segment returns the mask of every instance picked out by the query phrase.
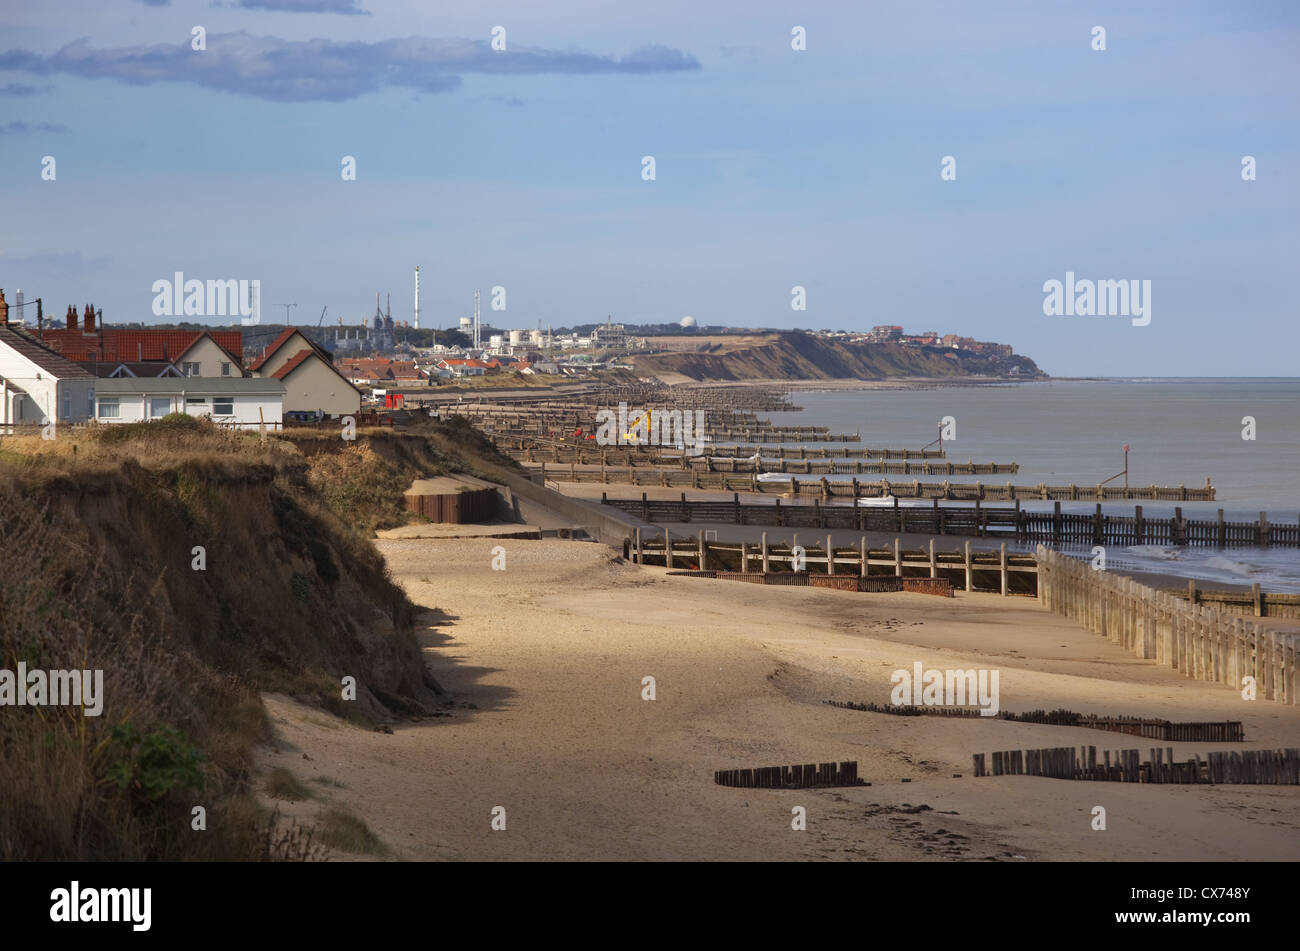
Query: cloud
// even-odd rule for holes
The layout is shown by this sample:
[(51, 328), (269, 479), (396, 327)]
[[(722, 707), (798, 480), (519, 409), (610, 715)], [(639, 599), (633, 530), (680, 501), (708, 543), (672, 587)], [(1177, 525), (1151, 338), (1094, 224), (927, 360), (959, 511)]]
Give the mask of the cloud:
[(370, 15), (368, 11), (363, 10), (357, 4), (359, 0), (235, 0), (231, 3), (222, 4), (214, 0), (213, 6), (231, 6), (246, 9), (258, 9), (282, 12), (328, 13), (355, 15)]
[(425, 92), (448, 92), (460, 86), (462, 73), (501, 75), (548, 74), (647, 74), (699, 69), (701, 65), (693, 56), (662, 45), (644, 47), (622, 57), (524, 47), (494, 52), (486, 40), (408, 37), (375, 42), (319, 40), (293, 41), (241, 32), (207, 35), (206, 50), (193, 51), (188, 43), (94, 49), (82, 38), (45, 57), (22, 49), (0, 53), (0, 69), (42, 74), (63, 73), (85, 78), (110, 78), (138, 86), (168, 81), (193, 83), (208, 88), (280, 102), (343, 101), (388, 87), (412, 88)]
[(47, 85), (39, 87), (21, 83), (9, 83), (4, 85), (0, 85), (0, 95), (19, 96), (26, 97), (50, 91), (51, 87)]
[(21, 121), (13, 121), (0, 126), (0, 135), (19, 135), (31, 133), (62, 133), (68, 131), (67, 126), (43, 122), (31, 124)]

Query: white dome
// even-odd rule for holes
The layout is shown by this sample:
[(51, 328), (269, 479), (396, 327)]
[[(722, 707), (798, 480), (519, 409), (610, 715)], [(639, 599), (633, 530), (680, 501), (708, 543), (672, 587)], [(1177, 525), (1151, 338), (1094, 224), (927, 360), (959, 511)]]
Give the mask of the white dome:
[(681, 319), (680, 324), (681, 328), (691, 328), (696, 326), (696, 321), (694, 317), (690, 316), (686, 316)]

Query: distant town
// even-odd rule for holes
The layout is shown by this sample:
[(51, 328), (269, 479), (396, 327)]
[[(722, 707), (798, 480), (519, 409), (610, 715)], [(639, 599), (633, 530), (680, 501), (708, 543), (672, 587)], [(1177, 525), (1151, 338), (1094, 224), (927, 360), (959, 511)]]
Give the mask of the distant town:
[[(450, 384), (528, 383), (613, 373), (631, 378), (637, 357), (723, 350), (717, 339), (789, 333), (767, 329), (698, 326), (691, 316), (672, 324), (629, 326), (614, 321), (558, 328), (501, 328), (482, 322), (476, 298), (474, 316), (460, 317), (455, 327), (439, 330), (391, 318), (391, 307), (377, 304), (373, 318), (353, 324), (325, 323), (325, 309), (316, 326), (258, 324), (221, 327), (192, 323), (161, 325), (110, 322), (94, 304), (68, 305), (60, 319), (48, 320), (39, 301), (24, 301), (21, 290), (12, 309), (0, 290), (0, 425), (33, 425), (51, 422), (137, 422), (177, 413), (200, 416), (237, 428), (307, 422), (359, 413), (366, 405), (400, 408), (410, 391)], [(802, 332), (830, 343), (928, 348), (989, 357), (1012, 357), (1012, 346), (936, 331), (908, 334), (901, 325), (877, 325), (868, 332), (812, 330)]]

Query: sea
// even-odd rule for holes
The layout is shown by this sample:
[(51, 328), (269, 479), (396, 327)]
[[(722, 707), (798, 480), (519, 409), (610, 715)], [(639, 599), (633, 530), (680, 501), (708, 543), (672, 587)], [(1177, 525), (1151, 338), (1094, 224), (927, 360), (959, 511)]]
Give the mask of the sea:
[[(953, 438), (943, 440), (948, 460), (1020, 464), (1018, 474), (983, 477), (981, 481), (1093, 485), (1124, 472), (1126, 444), (1129, 485), (1205, 486), (1207, 478), (1216, 489), (1216, 502), (1140, 502), (1147, 517), (1171, 517), (1177, 504), (1187, 519), (1215, 519), (1221, 507), (1228, 521), (1254, 521), (1265, 511), (1271, 523), (1300, 522), (1300, 379), (1234, 378), (1151, 378), (1037, 382), (862, 390), (796, 390), (790, 399), (802, 412), (760, 414), (781, 425), (828, 425), (830, 432), (861, 432), (860, 446), (919, 448), (938, 438), (940, 422), (948, 416)], [(1300, 592), (1300, 548), (1190, 548), (1147, 545), (1107, 552), (1108, 566), (1127, 570), (1168, 572), (1200, 580), (1260, 585), (1266, 591)], [(1132, 515), (1136, 502), (1107, 502), (1103, 512)], [(1093, 512), (1096, 502), (1062, 502), (1062, 511)], [(976, 477), (931, 477), (930, 481), (976, 481)], [(1022, 502), (1023, 508), (1051, 507), (1051, 503)], [(1253, 439), (1243, 438), (1243, 431), (1253, 422)], [(1124, 484), (1123, 475), (1107, 484)]]

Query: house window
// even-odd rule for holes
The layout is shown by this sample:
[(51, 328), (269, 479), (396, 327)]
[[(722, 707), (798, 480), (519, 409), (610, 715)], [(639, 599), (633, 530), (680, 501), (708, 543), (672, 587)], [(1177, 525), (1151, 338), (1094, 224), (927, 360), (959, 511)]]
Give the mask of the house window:
[(101, 397), (98, 402), (98, 416), (101, 418), (120, 418), (120, 399), (117, 397)]
[(162, 398), (151, 398), (149, 402), (150, 406), (150, 418), (156, 419), (161, 418), (167, 415), (171, 412), (172, 404), (171, 398), (164, 397)]
[(200, 363), (196, 362), (183, 362), (182, 367), (183, 375), (187, 377), (196, 377), (200, 375)]
[(62, 399), (62, 408), (61, 419), (67, 421), (71, 419), (71, 396), (69, 391), (65, 390)]
[(231, 364), (228, 362), (221, 362), (221, 374), (223, 377), (227, 377), (231, 375)]
[(214, 397), (214, 415), (221, 416), (228, 416), (233, 415), (233, 397)]

